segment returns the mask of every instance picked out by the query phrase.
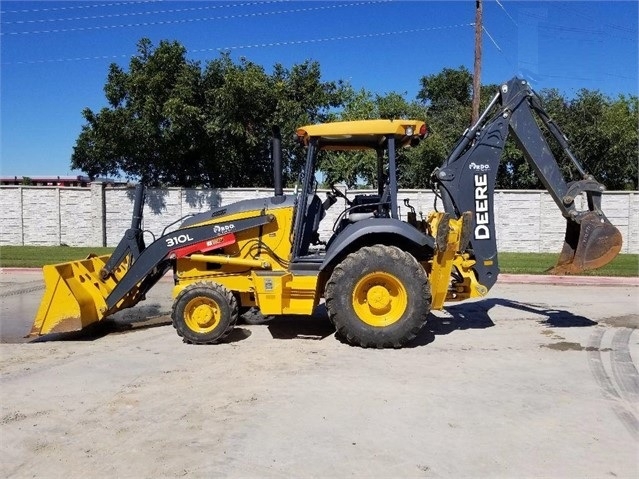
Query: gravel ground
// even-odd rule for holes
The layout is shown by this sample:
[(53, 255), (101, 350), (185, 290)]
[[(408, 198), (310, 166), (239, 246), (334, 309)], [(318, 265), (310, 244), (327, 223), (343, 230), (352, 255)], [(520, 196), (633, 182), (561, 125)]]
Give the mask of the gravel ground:
[[(485, 299), (453, 305), (433, 316), (415, 342), (402, 350), (365, 350), (339, 342), (321, 307), (313, 317), (275, 319), (263, 325), (239, 325), (224, 345), (198, 346), (183, 344), (168, 321), (170, 282), (161, 282), (143, 304), (123, 314), (115, 327), (101, 329), (91, 336), (74, 336), (65, 340), (26, 343), (20, 337), (28, 331), (42, 293), (38, 273), (0, 274), (0, 452), (2, 477), (347, 477), (639, 477), (639, 310), (637, 286), (560, 285), (499, 283)], [(133, 318), (133, 328), (123, 325)]]

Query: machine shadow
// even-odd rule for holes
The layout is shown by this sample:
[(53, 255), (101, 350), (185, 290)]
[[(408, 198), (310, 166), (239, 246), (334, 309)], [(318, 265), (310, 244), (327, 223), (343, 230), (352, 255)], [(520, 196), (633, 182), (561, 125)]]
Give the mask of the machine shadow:
[[(111, 335), (133, 333), (145, 330), (172, 325), (172, 319), (166, 314), (144, 316), (139, 314), (136, 319), (126, 318), (115, 319), (109, 318), (97, 323), (95, 323), (79, 331), (60, 333), (54, 333), (43, 336), (37, 337), (26, 342), (35, 343), (54, 341), (67, 341), (86, 342), (95, 341)], [(237, 327), (223, 340), (219, 343), (232, 343), (244, 340), (250, 337), (251, 333), (248, 329)]]
[[(410, 348), (425, 346), (435, 341), (437, 336), (447, 335), (457, 331), (472, 329), (484, 329), (495, 326), (489, 313), (492, 308), (499, 306), (523, 312), (536, 314), (542, 317), (538, 320), (539, 324), (556, 328), (593, 326), (599, 324), (586, 317), (574, 314), (568, 311), (530, 303), (526, 303), (500, 298), (491, 298), (468, 303), (456, 304), (445, 308), (445, 312), (431, 313), (424, 327), (413, 341), (403, 347)], [(150, 304), (128, 310), (127, 314), (118, 315), (90, 326), (80, 331), (50, 334), (27, 342), (68, 341), (95, 341), (108, 335), (133, 332), (171, 325), (171, 319), (161, 308), (159, 304)], [(266, 317), (259, 321), (253, 318), (253, 327), (260, 325), (266, 326), (273, 339), (286, 339), (322, 340), (332, 335), (345, 344), (345, 340), (337, 335), (334, 327), (328, 318), (327, 309), (323, 304), (318, 306), (312, 315), (303, 317), (290, 315)], [(224, 339), (221, 343), (232, 343), (241, 341), (251, 336), (251, 330), (236, 326), (229, 336)]]
[[(501, 298), (490, 298), (469, 303), (460, 303), (446, 308), (444, 313), (439, 312), (430, 314), (426, 324), (415, 339), (404, 347), (409, 348), (425, 346), (435, 341), (437, 336), (450, 334), (455, 331), (473, 329), (485, 329), (495, 325), (489, 314), (490, 310), (497, 306), (505, 307), (518, 311), (540, 315), (539, 324), (551, 327), (584, 327), (593, 326), (599, 323), (588, 318), (560, 309), (551, 309), (543, 305), (519, 302)], [(335, 329), (329, 319), (325, 306), (321, 304), (314, 312), (312, 316), (303, 317), (291, 316), (282, 316), (266, 318), (263, 322), (274, 339), (305, 339), (320, 340), (335, 334)], [(336, 335), (337, 339), (344, 343), (344, 339)]]
[(468, 303), (463, 303), (444, 308), (447, 316), (439, 316), (431, 314), (425, 326), (414, 341), (405, 346), (409, 348), (427, 345), (435, 341), (436, 336), (449, 334), (456, 330), (479, 329), (485, 329), (496, 325), (490, 317), (489, 312), (493, 307), (498, 306), (509, 308), (518, 311), (537, 314), (545, 318), (537, 321), (541, 324), (550, 327), (587, 327), (597, 325), (598, 323), (586, 317), (574, 314), (568, 311), (559, 309), (550, 309), (543, 305), (538, 305), (530, 303), (524, 303), (501, 298), (491, 298)]
[(328, 313), (324, 304), (322, 304), (315, 309), (312, 315), (303, 317), (288, 315), (274, 317), (265, 323), (271, 335), (274, 339), (300, 339), (321, 340), (335, 333), (335, 329), (328, 317)]

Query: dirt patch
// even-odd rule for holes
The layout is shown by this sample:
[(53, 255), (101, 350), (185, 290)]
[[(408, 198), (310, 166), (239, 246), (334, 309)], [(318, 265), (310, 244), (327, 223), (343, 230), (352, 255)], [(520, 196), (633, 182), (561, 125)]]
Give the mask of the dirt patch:
[(635, 329), (639, 329), (639, 313), (637, 314), (633, 314), (621, 316), (606, 318), (602, 319), (601, 321), (612, 327), (626, 328)]
[(545, 348), (558, 351), (597, 351), (604, 352), (611, 351), (611, 348), (597, 348), (590, 346), (585, 347), (578, 343), (574, 342), (560, 341), (562, 342), (548, 344), (544, 345), (540, 345), (540, 348)]

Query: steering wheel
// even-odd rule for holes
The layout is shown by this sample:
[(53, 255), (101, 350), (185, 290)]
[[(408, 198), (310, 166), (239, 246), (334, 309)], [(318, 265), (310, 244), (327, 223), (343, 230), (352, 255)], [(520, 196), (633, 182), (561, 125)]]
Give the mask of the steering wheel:
[(352, 204), (351, 200), (340, 190), (336, 188), (333, 184), (330, 184), (330, 188), (331, 192), (334, 197), (340, 197), (344, 199), (348, 206), (351, 206)]

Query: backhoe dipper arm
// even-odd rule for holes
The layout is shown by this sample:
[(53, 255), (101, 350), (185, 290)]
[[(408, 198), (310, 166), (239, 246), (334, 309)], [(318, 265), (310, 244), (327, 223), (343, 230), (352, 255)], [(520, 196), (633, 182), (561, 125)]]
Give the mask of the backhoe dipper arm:
[[(569, 149), (565, 136), (541, 106), (539, 98), (524, 80), (514, 78), (500, 86), (499, 90), (477, 122), (463, 134), (453, 151), (441, 167), (433, 172), (433, 179), (441, 195), (445, 211), (458, 219), (466, 210), (473, 213), (472, 230), (466, 250), (476, 261), (474, 268), (479, 282), (490, 289), (496, 281), (499, 273), (495, 229), (495, 212), (494, 205), (495, 185), (499, 164), (508, 134), (512, 134), (518, 146), (568, 222), (564, 247), (554, 273), (567, 274), (599, 267), (613, 259), (621, 248), (621, 234), (609, 222), (601, 210), (601, 194), (605, 188), (586, 172)], [(567, 185), (560, 168), (534, 117), (534, 111), (564, 150), (583, 178)], [(588, 211), (577, 211), (574, 198), (584, 192), (588, 201)]]

